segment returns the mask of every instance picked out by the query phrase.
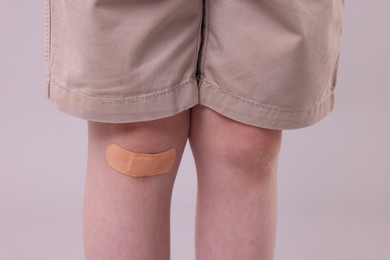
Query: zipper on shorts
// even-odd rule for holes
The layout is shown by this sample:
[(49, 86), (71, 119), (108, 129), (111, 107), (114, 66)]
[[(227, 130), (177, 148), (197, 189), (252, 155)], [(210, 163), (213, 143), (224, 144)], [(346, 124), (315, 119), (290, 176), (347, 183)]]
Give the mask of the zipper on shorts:
[(198, 49), (195, 71), (196, 69), (195, 77), (199, 84), (200, 83), (201, 83), (204, 76), (203, 73), (204, 60), (205, 50), (205, 46), (207, 39), (207, 25), (208, 21), (207, 20), (207, 7), (206, 9), (207, 0), (202, 0), (202, 11), (201, 20), (199, 26), (199, 45), (197, 51)]

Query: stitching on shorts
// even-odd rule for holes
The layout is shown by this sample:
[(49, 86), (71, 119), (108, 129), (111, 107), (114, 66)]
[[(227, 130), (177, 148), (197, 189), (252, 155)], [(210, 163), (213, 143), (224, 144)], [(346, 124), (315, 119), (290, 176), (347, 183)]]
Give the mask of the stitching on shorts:
[(182, 81), (174, 85), (174, 87), (168, 88), (164, 90), (157, 91), (152, 93), (141, 95), (135, 97), (123, 98), (119, 99), (113, 98), (103, 98), (95, 97), (79, 91), (74, 91), (73, 89), (64, 86), (59, 83), (54, 79), (53, 80), (54, 83), (59, 87), (66, 91), (70, 92), (70, 94), (82, 96), (86, 97), (92, 101), (106, 103), (129, 103), (144, 100), (151, 99), (160, 96), (166, 95), (174, 91), (179, 88), (183, 87), (191, 83), (194, 79), (194, 77), (191, 77), (184, 81)]
[(51, 0), (45, 0), (45, 62), (46, 66), (45, 79), (45, 91), (46, 91), (45, 95), (50, 98), (50, 90), (51, 80), (50, 82), (51, 74), (51, 67), (52, 39), (52, 4)]
[(45, 62), (48, 63), (50, 54), (51, 31), (51, 5), (50, 0), (45, 0)]
[(316, 104), (312, 106), (308, 106), (300, 108), (276, 107), (278, 106), (276, 106), (268, 105), (260, 103), (240, 97), (235, 96), (230, 93), (223, 90), (218, 87), (218, 86), (211, 82), (206, 79), (204, 79), (204, 83), (205, 82), (211, 87), (216, 89), (216, 90), (229, 97), (250, 105), (260, 107), (269, 110), (274, 110), (284, 112), (296, 113), (300, 112), (305, 111), (315, 110), (321, 107), (323, 103), (325, 103), (334, 92), (335, 91), (332, 91), (319, 102)]

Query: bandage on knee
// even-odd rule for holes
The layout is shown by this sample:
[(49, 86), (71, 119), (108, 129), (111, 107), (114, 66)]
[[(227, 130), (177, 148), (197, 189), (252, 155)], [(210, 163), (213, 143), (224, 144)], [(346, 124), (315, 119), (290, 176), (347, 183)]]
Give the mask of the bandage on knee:
[(116, 144), (111, 144), (107, 146), (106, 153), (106, 159), (109, 166), (121, 173), (131, 176), (136, 177), (141, 177), (152, 176), (166, 173), (170, 172), (174, 164), (176, 156), (176, 152), (175, 148), (159, 153), (150, 154), (148, 153), (139, 153), (128, 151)]

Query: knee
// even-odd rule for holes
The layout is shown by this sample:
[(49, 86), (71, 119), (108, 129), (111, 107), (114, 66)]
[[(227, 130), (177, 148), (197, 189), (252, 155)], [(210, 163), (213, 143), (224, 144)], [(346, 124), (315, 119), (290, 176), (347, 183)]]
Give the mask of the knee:
[(281, 145), (281, 131), (277, 130), (265, 130), (261, 129), (262, 133), (253, 135), (243, 136), (240, 138), (234, 138), (224, 144), (222, 151), (223, 156), (225, 159), (227, 164), (241, 171), (253, 174), (272, 171), (276, 169)]
[(181, 156), (186, 141), (188, 129), (186, 116), (182, 114), (173, 117), (151, 121), (128, 123), (119, 124), (103, 123), (89, 121), (88, 126), (89, 154), (94, 157), (98, 156), (100, 160), (104, 160), (107, 166), (123, 174), (135, 177), (140, 177), (151, 176), (170, 172), (178, 160), (177, 156)]

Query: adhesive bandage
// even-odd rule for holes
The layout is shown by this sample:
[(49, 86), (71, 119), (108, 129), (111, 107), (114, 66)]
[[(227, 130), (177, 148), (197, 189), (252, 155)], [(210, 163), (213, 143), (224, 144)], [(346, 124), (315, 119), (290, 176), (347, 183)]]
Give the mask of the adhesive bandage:
[(111, 144), (107, 146), (106, 153), (106, 159), (109, 166), (121, 173), (131, 176), (136, 177), (141, 177), (152, 176), (166, 173), (170, 172), (174, 164), (176, 156), (176, 152), (175, 147), (163, 152), (151, 154), (147, 153), (139, 153), (128, 151), (116, 144)]

